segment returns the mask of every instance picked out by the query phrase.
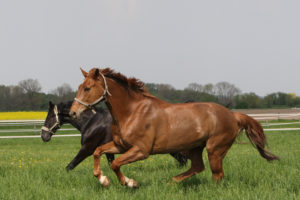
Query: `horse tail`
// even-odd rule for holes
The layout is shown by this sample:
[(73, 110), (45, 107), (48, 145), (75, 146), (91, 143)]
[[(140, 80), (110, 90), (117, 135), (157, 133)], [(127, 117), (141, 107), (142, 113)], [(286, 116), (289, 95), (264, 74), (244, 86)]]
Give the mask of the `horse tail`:
[(244, 129), (248, 138), (251, 142), (257, 149), (262, 157), (269, 161), (275, 160), (279, 160), (281, 159), (265, 149), (265, 145), (267, 144), (266, 139), (266, 135), (265, 135), (262, 127), (259, 122), (254, 119), (248, 115), (237, 112), (233, 113), (238, 123), (240, 130)]

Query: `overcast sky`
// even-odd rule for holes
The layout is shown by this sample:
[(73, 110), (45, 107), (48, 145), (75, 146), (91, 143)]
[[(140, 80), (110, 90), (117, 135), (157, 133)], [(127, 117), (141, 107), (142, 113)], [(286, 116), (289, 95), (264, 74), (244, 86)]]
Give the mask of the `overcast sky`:
[(279, 91), (300, 95), (299, 73), (300, 69), (300, 1), (282, 0), (204, 0), (62, 0), (0, 0), (0, 84), (9, 85), (16, 85), (21, 80), (32, 78), (39, 80), (45, 93), (65, 83), (69, 83), (75, 90), (83, 79), (79, 67), (89, 70), (93, 67), (111, 67), (127, 76), (133, 76), (145, 82), (172, 84), (175, 88), (182, 89), (192, 82), (203, 84), (227, 81), (235, 85), (244, 92), (254, 92), (261, 95)]

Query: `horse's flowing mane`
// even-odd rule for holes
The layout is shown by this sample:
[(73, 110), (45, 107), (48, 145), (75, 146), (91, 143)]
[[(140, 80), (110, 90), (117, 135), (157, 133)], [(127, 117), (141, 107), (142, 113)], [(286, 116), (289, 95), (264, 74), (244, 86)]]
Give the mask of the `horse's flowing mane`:
[(129, 88), (136, 92), (144, 93), (148, 93), (148, 92), (147, 88), (146, 88), (144, 83), (138, 79), (134, 78), (128, 78), (122, 74), (115, 71), (109, 68), (104, 68), (106, 69), (101, 69), (101, 73), (105, 76), (109, 78), (111, 78), (119, 83), (123, 86), (127, 88)]

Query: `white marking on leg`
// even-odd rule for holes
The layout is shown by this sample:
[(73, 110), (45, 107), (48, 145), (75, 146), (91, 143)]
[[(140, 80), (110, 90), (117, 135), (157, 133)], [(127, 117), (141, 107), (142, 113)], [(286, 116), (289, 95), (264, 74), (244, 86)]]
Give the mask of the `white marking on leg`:
[(130, 179), (129, 178), (125, 176), (125, 183), (128, 183)]
[(110, 185), (110, 181), (106, 176), (102, 176), (102, 174), (99, 179), (99, 181), (104, 187), (108, 187)]
[(106, 176), (102, 176), (101, 174), (99, 181), (101, 184), (104, 184), (107, 178)]
[(134, 183), (133, 179), (130, 179), (127, 185), (129, 186), (127, 187), (133, 187)]

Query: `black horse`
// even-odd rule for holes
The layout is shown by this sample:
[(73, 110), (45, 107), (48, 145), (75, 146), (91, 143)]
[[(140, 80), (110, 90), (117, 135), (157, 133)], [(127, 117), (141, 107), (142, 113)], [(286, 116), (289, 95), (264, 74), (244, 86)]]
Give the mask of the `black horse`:
[[(71, 101), (66, 103), (62, 102), (62, 103), (56, 105), (49, 101), (49, 108), (48, 113), (46, 119), (42, 128), (41, 137), (44, 142), (48, 142), (55, 133), (63, 124), (68, 123), (72, 124), (76, 128), (81, 132), (81, 144), (82, 146), (78, 153), (72, 161), (67, 165), (66, 169), (71, 170), (73, 169), (88, 156), (92, 155), (96, 148), (113, 140), (111, 131), (112, 119), (110, 113), (101, 108), (94, 108), (93, 110), (89, 110), (82, 114), (80, 120), (75, 120), (69, 116), (70, 108), (72, 103)], [(186, 157), (180, 153), (172, 153), (171, 155), (178, 161), (181, 166), (185, 165), (187, 161)], [(107, 160), (110, 165), (114, 159), (114, 154), (106, 154)]]

